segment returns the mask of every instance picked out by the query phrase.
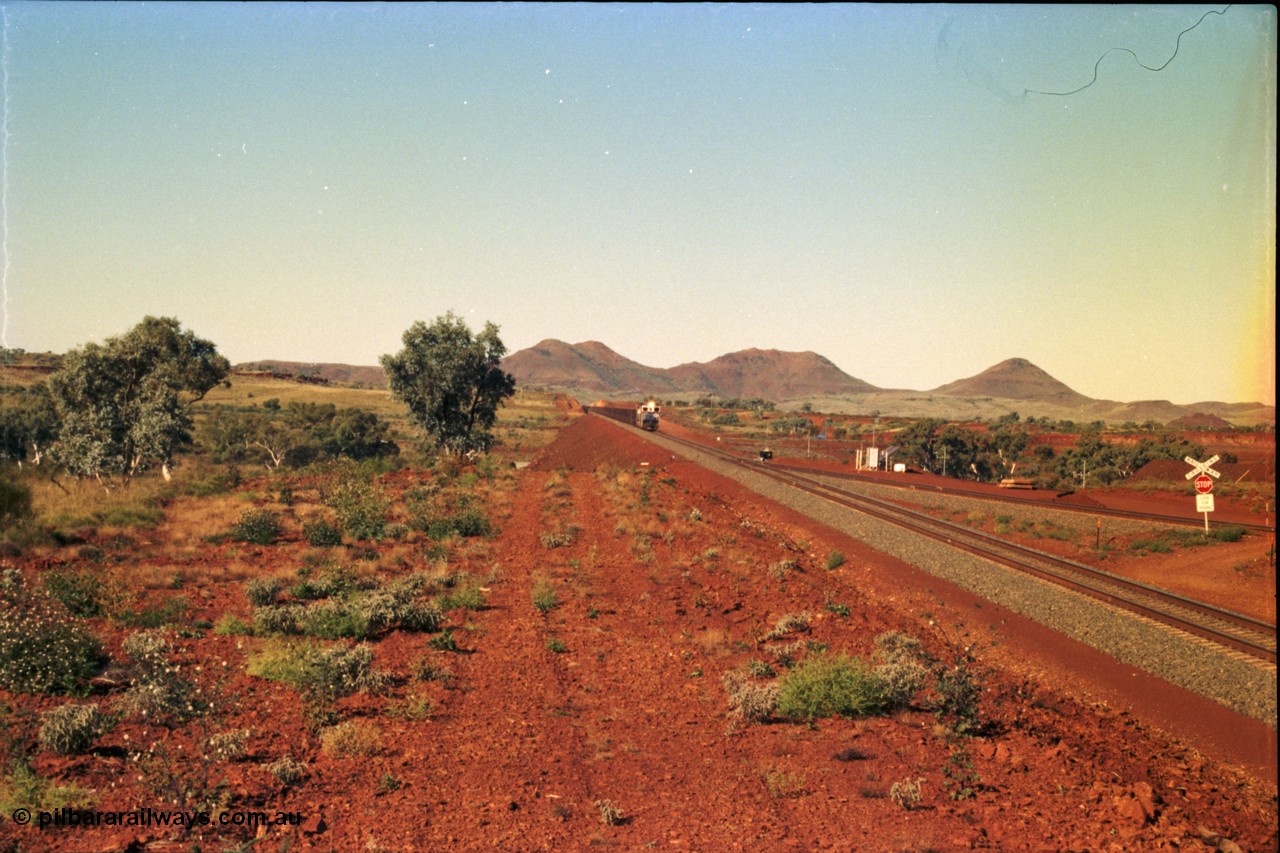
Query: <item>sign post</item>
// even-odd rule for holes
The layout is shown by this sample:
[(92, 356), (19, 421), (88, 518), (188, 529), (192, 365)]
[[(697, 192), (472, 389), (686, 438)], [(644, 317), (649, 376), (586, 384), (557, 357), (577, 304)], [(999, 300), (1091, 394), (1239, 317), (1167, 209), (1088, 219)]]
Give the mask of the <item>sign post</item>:
[(1204, 514), (1205, 522), (1205, 535), (1209, 534), (1209, 523), (1208, 514), (1214, 511), (1214, 498), (1212, 494), (1214, 480), (1222, 475), (1210, 466), (1219, 460), (1220, 456), (1216, 454), (1204, 462), (1200, 462), (1189, 456), (1184, 457), (1184, 461), (1188, 463), (1193, 469), (1184, 476), (1189, 480), (1194, 480), (1194, 486), (1196, 493), (1196, 511)]

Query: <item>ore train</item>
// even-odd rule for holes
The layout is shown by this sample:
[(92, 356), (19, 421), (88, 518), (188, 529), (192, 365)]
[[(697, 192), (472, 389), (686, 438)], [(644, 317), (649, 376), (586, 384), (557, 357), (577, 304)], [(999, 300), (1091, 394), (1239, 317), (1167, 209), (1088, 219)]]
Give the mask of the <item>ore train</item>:
[(654, 400), (650, 400), (633, 408), (616, 405), (602, 400), (589, 406), (588, 411), (625, 423), (630, 423), (641, 429), (648, 431), (656, 431), (660, 428), (661, 414), (661, 406)]
[(655, 401), (651, 400), (636, 407), (635, 420), (635, 425), (643, 430), (652, 431), (657, 431), (659, 427), (661, 408)]

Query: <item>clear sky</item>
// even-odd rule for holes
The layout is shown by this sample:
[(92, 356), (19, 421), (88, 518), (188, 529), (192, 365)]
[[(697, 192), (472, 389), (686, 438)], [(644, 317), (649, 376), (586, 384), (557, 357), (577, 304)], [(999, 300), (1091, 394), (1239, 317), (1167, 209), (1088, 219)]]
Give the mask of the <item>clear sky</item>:
[(664, 368), (750, 347), (819, 351), (848, 373), (882, 387), (926, 390), (1022, 356), (1089, 397), (1275, 402), (1276, 10), (1268, 6), (1047, 6), (116, 3), (3, 2), (3, 344), (56, 352), (125, 331), (147, 314), (175, 316), (235, 362), (264, 358), (368, 364), (400, 347), (405, 328), (453, 309), (477, 328), (493, 320), (511, 353), (547, 338), (600, 341), (642, 364)]

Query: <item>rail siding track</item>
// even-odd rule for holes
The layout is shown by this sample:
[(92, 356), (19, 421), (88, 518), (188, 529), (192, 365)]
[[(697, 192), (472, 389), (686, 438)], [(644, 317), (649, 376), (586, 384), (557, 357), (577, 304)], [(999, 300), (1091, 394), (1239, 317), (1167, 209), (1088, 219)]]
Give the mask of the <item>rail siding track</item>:
[[(959, 550), (988, 565), (994, 563), (1057, 590), (1056, 597), (1087, 598), (1123, 622), (1098, 628), (1089, 614), (1068, 613), (1044, 593), (1013, 594), (1008, 578), (979, 580), (977, 570), (958, 570), (954, 556), (921, 559), (915, 547), (871, 545), (917, 565), (1136, 666), (1276, 726), (1276, 626), (990, 536), (891, 503), (853, 494), (815, 478), (814, 472), (779, 471), (773, 464), (763, 465), (708, 446), (667, 435), (645, 436), (712, 467), (755, 488), (763, 481), (774, 484), (774, 490), (801, 494), (858, 517), (869, 518), (934, 542), (953, 555)], [(802, 504), (793, 507), (812, 516)]]

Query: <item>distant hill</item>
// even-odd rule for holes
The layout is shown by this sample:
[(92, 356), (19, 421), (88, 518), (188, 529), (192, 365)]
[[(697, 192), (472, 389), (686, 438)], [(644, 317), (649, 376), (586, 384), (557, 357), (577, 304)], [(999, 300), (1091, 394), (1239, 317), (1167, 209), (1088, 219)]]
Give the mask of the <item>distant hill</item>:
[(514, 376), (519, 384), (536, 385), (592, 393), (616, 393), (626, 395), (667, 394), (682, 390), (659, 369), (650, 368), (619, 355), (602, 343), (591, 341), (571, 345), (558, 340), (549, 339), (503, 358), (503, 368)]
[(521, 384), (563, 388), (596, 395), (646, 396), (686, 394), (736, 398), (786, 399), (804, 394), (858, 393), (877, 389), (844, 373), (829, 360), (813, 352), (800, 353), (754, 349), (727, 354), (706, 363), (688, 363), (667, 369), (648, 367), (620, 356), (602, 343), (591, 341), (571, 345), (557, 340), (548, 340), (504, 358), (503, 365)]
[(1013, 400), (1027, 400), (1073, 407), (1086, 406), (1094, 401), (1070, 388), (1027, 360), (1019, 358), (1010, 358), (974, 376), (949, 383), (932, 390), (933, 394), (960, 397), (989, 397)]
[(366, 386), (386, 387), (386, 378), (381, 366), (358, 366), (328, 363), (308, 363), (274, 360), (262, 360), (238, 364), (233, 367), (233, 371), (249, 373), (263, 373), (286, 378)]
[(872, 392), (879, 389), (842, 371), (826, 358), (814, 352), (790, 352), (753, 348), (724, 355), (705, 363), (682, 364), (665, 371), (683, 390), (704, 392), (727, 398), (782, 400), (798, 396)]

